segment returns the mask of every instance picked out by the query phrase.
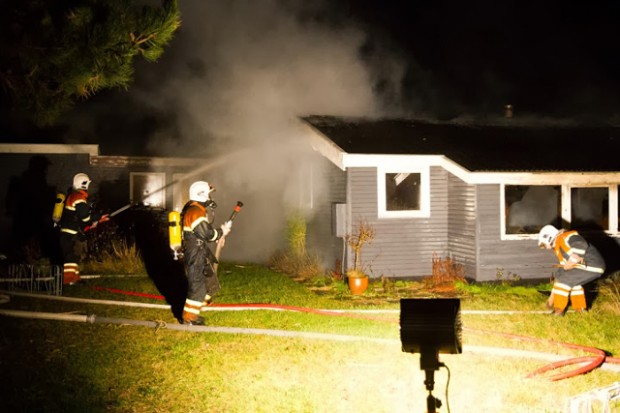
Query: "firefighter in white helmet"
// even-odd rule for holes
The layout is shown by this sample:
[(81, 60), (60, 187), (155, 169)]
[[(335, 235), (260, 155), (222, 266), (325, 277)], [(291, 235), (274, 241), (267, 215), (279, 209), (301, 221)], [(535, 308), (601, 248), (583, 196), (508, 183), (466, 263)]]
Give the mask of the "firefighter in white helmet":
[(220, 290), (219, 281), (213, 267), (216, 259), (206, 243), (217, 241), (228, 234), (231, 230), (232, 222), (228, 221), (221, 225), (219, 229), (215, 229), (209, 221), (207, 208), (215, 208), (215, 204), (210, 195), (215, 189), (206, 181), (196, 181), (189, 187), (189, 201), (184, 207), (181, 214), (181, 222), (183, 229), (183, 239), (182, 244), (185, 273), (188, 283), (188, 291), (181, 320), (182, 324), (204, 325), (204, 318), (200, 316), (201, 308), (209, 303), (214, 294)]
[(87, 174), (83, 173), (78, 173), (73, 178), (73, 182), (65, 201), (64, 208), (60, 222), (60, 244), (63, 256), (63, 284), (72, 284), (80, 280), (79, 263), (84, 250), (86, 238), (85, 233), (88, 230), (96, 227), (98, 222), (103, 222), (109, 220), (108, 214), (102, 216), (91, 210), (88, 201), (88, 191), (91, 180)]
[(551, 225), (546, 225), (540, 230), (538, 238), (538, 247), (554, 251), (559, 261), (559, 266), (557, 276), (554, 281), (550, 297), (547, 303), (548, 307), (553, 308), (553, 315), (564, 315), (568, 306), (569, 300), (574, 310), (581, 313), (587, 311), (587, 306), (584, 285), (601, 277), (605, 271), (605, 262), (599, 251), (575, 230), (567, 231), (558, 229)]

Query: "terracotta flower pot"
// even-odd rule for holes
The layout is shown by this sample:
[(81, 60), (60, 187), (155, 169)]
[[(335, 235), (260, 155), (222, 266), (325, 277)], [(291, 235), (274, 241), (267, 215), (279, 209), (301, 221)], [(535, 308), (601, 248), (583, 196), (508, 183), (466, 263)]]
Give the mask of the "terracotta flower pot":
[(369, 279), (367, 275), (362, 277), (348, 277), (348, 285), (350, 290), (353, 295), (360, 295), (364, 293), (368, 287)]

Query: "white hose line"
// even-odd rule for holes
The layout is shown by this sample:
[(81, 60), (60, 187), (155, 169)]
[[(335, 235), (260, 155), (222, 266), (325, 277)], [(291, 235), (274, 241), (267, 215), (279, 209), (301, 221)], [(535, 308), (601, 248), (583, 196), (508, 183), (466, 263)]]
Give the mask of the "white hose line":
[(165, 309), (171, 309), (170, 305), (134, 302), (114, 301), (110, 300), (88, 299), (80, 298), (49, 295), (29, 293), (6, 291), (0, 291), (2, 293), (15, 296), (33, 298), (54, 300), (58, 301), (73, 302), (91, 304), (99, 304), (123, 306), (148, 308)]
[(395, 344), (396, 340), (325, 333), (307, 332), (280, 330), (227, 327), (200, 326), (177, 324), (170, 324), (163, 322), (117, 318), (101, 317), (94, 315), (81, 315), (58, 313), (40, 312), (36, 312), (17, 310), (6, 310), (0, 309), (0, 315), (20, 318), (52, 320), (129, 325), (137, 325), (156, 328), (164, 328), (172, 330), (178, 330), (194, 332), (260, 335), (314, 339), (348, 342), (358, 341), (373, 342), (380, 344)]
[[(391, 345), (398, 347), (402, 346), (399, 340), (325, 333), (295, 331), (264, 329), (186, 325), (180, 324), (169, 324), (164, 322), (116, 318), (100, 317), (93, 315), (82, 315), (55, 313), (20, 311), (22, 310), (0, 310), (0, 315), (20, 318), (50, 320), (113, 324), (126, 325), (134, 325), (154, 328), (158, 329), (163, 328), (171, 330), (184, 331), (198, 333), (213, 333), (266, 336), (322, 340), (344, 342), (371, 342), (376, 344)], [(463, 346), (463, 354), (470, 353), (503, 357), (524, 358), (533, 358), (553, 362), (562, 360), (567, 357), (555, 354), (512, 349), (480, 346)], [(616, 372), (620, 372), (620, 366), (606, 363), (599, 368)]]
[(111, 279), (118, 278), (148, 278), (148, 276), (147, 275), (139, 274), (112, 274), (98, 275), (100, 274), (84, 275), (80, 274), (80, 279), (87, 280), (93, 279), (108, 278), (113, 278)]
[[(89, 299), (29, 293), (0, 290), (0, 293), (23, 297), (25, 297), (91, 304), (99, 304), (146, 308), (165, 309), (170, 309), (172, 306), (165, 304), (158, 304), (123, 301)], [(298, 311), (293, 309), (280, 308), (276, 307), (263, 307), (239, 304), (232, 307), (223, 307), (213, 306), (203, 307), (201, 311), (251, 311), (258, 310), (281, 311)], [(528, 314), (547, 314), (549, 311), (513, 311), (509, 310), (505, 311), (501, 310), (461, 310), (461, 314), (484, 315)], [(352, 313), (400, 314), (400, 310), (392, 309), (320, 309), (319, 312), (329, 312), (337, 314)], [(3, 302), (0, 297), (0, 304)]]

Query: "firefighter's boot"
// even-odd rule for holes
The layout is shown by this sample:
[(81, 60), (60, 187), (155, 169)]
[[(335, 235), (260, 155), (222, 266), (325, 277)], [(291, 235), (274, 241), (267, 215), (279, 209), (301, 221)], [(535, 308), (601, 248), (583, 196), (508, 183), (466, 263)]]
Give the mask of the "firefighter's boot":
[(70, 285), (74, 284), (80, 280), (79, 267), (77, 263), (64, 263), (63, 268), (63, 285)]
[(204, 318), (200, 316), (201, 307), (203, 303), (196, 301), (187, 298), (185, 304), (183, 311), (182, 320), (183, 324), (194, 325), (205, 325)]
[(568, 305), (569, 297), (571, 291), (571, 287), (565, 284), (556, 282), (553, 286), (552, 292), (553, 300), (553, 314), (559, 316), (564, 316), (565, 312)]
[(187, 320), (183, 319), (182, 324), (187, 325), (194, 325), (203, 326), (205, 325), (205, 321), (203, 317), (201, 316), (197, 316), (195, 319), (191, 320)]
[(587, 311), (587, 305), (586, 301), (585, 292), (582, 286), (576, 286), (571, 289), (570, 298), (571, 304), (574, 310), (579, 313), (583, 313)]

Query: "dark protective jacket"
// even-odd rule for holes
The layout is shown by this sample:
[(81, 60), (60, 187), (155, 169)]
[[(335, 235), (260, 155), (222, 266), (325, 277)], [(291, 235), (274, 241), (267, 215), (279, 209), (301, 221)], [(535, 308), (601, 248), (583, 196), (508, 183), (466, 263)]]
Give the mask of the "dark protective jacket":
[(96, 214), (92, 213), (88, 202), (88, 195), (87, 191), (81, 189), (77, 190), (73, 189), (68, 195), (66, 199), (62, 217), (60, 222), (61, 232), (67, 233), (73, 235), (82, 234), (87, 226), (91, 224), (99, 218)]
[(195, 201), (190, 201), (184, 206), (181, 219), (183, 230), (183, 239), (182, 244), (184, 256), (183, 258), (185, 270), (188, 281), (188, 299), (196, 301), (203, 301), (206, 294), (213, 296), (220, 288), (219, 282), (213, 268), (215, 257), (206, 243), (218, 241), (222, 237), (222, 232), (212, 227), (208, 221), (205, 205)]
[(567, 270), (560, 268), (558, 272), (558, 277), (559, 281), (572, 287), (585, 284), (598, 278), (604, 274), (606, 266), (605, 262), (600, 252), (576, 231), (572, 231), (560, 232), (555, 241), (554, 250), (561, 266), (568, 262), (570, 256), (574, 254), (581, 258), (581, 263), (577, 264), (573, 269)]

